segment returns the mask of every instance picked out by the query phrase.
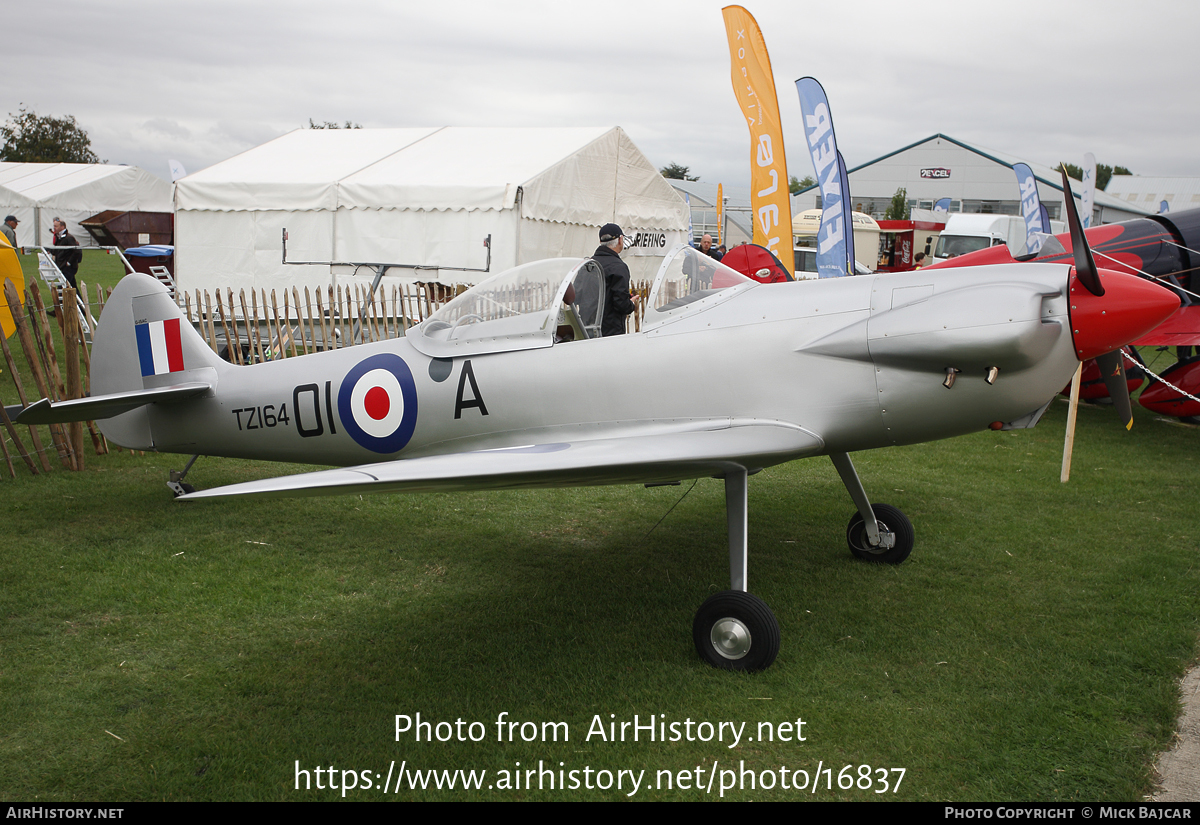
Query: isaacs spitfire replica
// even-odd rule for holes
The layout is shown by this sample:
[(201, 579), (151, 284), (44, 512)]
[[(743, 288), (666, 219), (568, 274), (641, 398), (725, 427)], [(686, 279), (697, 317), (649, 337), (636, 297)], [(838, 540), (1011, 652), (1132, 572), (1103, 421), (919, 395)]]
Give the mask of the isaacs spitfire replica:
[(1168, 317), (1180, 303), (1170, 292), (1131, 275), (1099, 270), (1082, 255), (1075, 264), (1029, 264), (840, 278), (799, 283), (760, 284), (685, 246), (667, 257), (653, 282), (640, 332), (599, 338), (605, 290), (603, 273), (591, 259), (555, 259), (524, 264), (476, 284), (399, 339), (248, 366), (227, 364), (207, 347), (157, 280), (130, 274), (114, 289), (94, 337), (91, 398), (31, 405), (20, 414), (21, 424), (98, 418), (106, 437), (126, 447), (191, 454), (321, 463), (343, 467), (181, 494), (181, 502), (219, 496), (273, 497), (378, 492), (503, 489), (634, 483), (658, 484), (715, 476), (725, 482), (731, 588), (705, 600), (694, 619), (693, 635), (700, 657), (717, 667), (752, 670), (768, 667), (779, 650), (779, 627), (769, 607), (747, 591), (748, 478), (763, 468), (801, 458), (829, 455), (857, 509), (846, 536), (858, 559), (897, 564), (913, 549), (913, 526), (897, 508), (870, 502), (849, 457), (853, 451), (922, 442), (987, 429), (1032, 427), (1083, 359), (1112, 352)]

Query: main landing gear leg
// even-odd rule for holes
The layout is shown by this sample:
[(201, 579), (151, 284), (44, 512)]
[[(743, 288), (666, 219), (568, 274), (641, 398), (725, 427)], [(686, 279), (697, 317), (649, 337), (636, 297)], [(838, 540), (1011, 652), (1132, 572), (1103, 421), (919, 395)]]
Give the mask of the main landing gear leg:
[(184, 482), (186, 476), (199, 456), (198, 454), (192, 456), (182, 471), (171, 471), (167, 485), (176, 498), (187, 493), (195, 492), (195, 487)]
[(708, 663), (718, 668), (750, 671), (766, 669), (776, 659), (780, 643), (780, 633), (777, 621), (770, 609), (763, 601), (747, 592), (748, 542), (748, 474), (744, 467), (725, 475), (731, 589), (715, 594), (705, 601), (696, 614), (693, 626), (693, 638), (698, 654)]
[(913, 527), (908, 518), (897, 508), (881, 503), (871, 504), (852, 463), (848, 453), (831, 453), (830, 457), (858, 511), (847, 526), (847, 542), (853, 555), (862, 560), (894, 564), (902, 563), (912, 551), (914, 540)]

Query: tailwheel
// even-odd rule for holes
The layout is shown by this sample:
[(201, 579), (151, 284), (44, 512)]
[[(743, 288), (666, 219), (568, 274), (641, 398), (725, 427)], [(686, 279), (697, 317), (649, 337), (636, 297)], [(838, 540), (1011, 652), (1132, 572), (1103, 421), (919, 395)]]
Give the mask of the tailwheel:
[(167, 486), (172, 491), (173, 496), (177, 498), (184, 495), (196, 492), (196, 488), (192, 485), (184, 481), (190, 470), (200, 456), (198, 454), (192, 456), (185, 466), (184, 471), (170, 471)]
[(697, 651), (702, 659), (714, 667), (731, 670), (758, 671), (770, 666), (778, 654), (780, 643), (780, 632), (778, 622), (769, 607), (759, 598), (743, 591), (728, 590), (718, 593), (707, 599), (698, 610), (693, 624), (693, 638)]
[(847, 527), (847, 540), (850, 550), (855, 557), (865, 561), (892, 564), (899, 564), (908, 558), (913, 548), (914, 534), (912, 523), (898, 508), (885, 504), (877, 503), (872, 505), (880, 535), (880, 543), (874, 546), (870, 544), (863, 518), (859, 513), (854, 514)]

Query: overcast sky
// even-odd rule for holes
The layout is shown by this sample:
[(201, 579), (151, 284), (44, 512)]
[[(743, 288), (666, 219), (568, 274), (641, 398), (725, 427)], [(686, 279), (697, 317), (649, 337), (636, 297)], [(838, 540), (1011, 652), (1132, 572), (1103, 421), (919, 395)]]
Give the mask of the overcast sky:
[[(607, 0), (603, 2), (476, 2), (453, 0), (330, 3), (203, 0), (34, 3), (10, 0), (4, 6), (3, 115), (23, 105), (43, 115), (75, 115), (102, 160), (136, 165), (168, 179), (168, 158), (177, 158), (191, 173), (315, 120), (353, 121), (367, 127), (466, 125), (621, 126), (657, 167), (677, 161), (708, 182), (748, 185), (750, 139), (735, 102), (720, 3)], [(815, 75), (826, 89), (843, 154), (851, 168), (937, 132), (1050, 166), (1063, 159), (1079, 165), (1085, 152), (1145, 175), (1200, 175), (1196, 141), (1200, 110), (1190, 92), (1200, 25), (1200, 4), (1188, 2), (963, 2), (814, 2), (754, 0), (745, 6), (757, 19), (770, 50), (793, 176), (812, 174), (803, 147), (795, 79)]]

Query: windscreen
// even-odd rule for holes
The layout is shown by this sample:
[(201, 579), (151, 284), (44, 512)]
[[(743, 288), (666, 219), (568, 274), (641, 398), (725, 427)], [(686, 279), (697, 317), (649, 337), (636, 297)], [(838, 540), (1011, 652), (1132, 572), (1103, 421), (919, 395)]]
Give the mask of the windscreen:
[(714, 298), (755, 285), (758, 283), (696, 249), (689, 247), (680, 247), (666, 258), (657, 275), (651, 290), (643, 326), (648, 328), (660, 321), (712, 303)]
[(935, 254), (936, 258), (951, 258), (971, 253), (990, 246), (990, 238), (981, 236), (963, 236), (942, 234), (939, 239)]
[(567, 282), (588, 259), (546, 259), (521, 265), (498, 274), (466, 291), (439, 309), (409, 334), (419, 337), (413, 344), (426, 354), (439, 355), (446, 353), (498, 351), (550, 345)]

